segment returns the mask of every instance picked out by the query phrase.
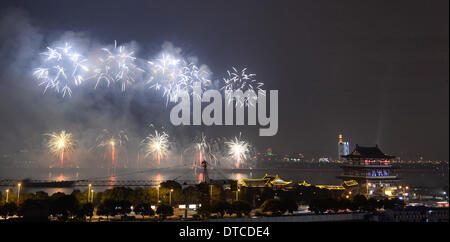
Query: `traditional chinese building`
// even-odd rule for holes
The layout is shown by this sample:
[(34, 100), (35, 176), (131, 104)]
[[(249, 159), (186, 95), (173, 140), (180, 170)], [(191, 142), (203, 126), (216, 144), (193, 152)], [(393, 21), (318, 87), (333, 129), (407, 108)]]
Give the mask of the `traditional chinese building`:
[[(350, 191), (354, 190), (354, 188), (358, 186), (358, 183), (354, 180), (347, 180), (349, 181), (345, 181), (340, 185), (314, 185), (314, 186), (322, 189), (343, 191), (346, 190)], [(310, 184), (305, 181), (302, 182), (297, 184), (300, 186), (304, 186), (308, 187), (312, 185)]]
[(356, 144), (356, 148), (350, 154), (342, 156), (344, 163), (342, 166), (343, 174), (337, 177), (345, 181), (350, 180), (355, 180), (359, 185), (359, 194), (370, 196), (395, 196), (396, 183), (398, 180), (397, 174), (391, 163), (395, 156), (386, 155), (380, 150), (378, 146), (372, 147), (363, 147)]
[(269, 187), (275, 189), (281, 189), (288, 185), (292, 183), (292, 181), (285, 181), (281, 179), (278, 175), (272, 176), (274, 175), (264, 174), (266, 175), (262, 178), (258, 179), (242, 179), (242, 181), (241, 186), (251, 188), (262, 188)]

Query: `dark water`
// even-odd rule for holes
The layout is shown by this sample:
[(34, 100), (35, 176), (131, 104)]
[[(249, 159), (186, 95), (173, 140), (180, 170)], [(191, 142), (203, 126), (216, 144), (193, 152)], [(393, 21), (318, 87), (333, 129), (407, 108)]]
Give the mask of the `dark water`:
[[(339, 184), (343, 182), (335, 177), (341, 173), (341, 169), (263, 169), (241, 170), (231, 170), (209, 169), (209, 177), (213, 179), (232, 179), (239, 180), (243, 178), (262, 178), (266, 173), (274, 175), (278, 174), (282, 179), (286, 180), (301, 181), (305, 180), (309, 183), (314, 184)], [(9, 168), (0, 170), (0, 179), (9, 179), (20, 180), (24, 179), (47, 180), (109, 180), (112, 172), (107, 169), (95, 168), (89, 169), (85, 168), (75, 169), (48, 169), (46, 168), (20, 169)], [(201, 182), (203, 175), (201, 170), (195, 171), (192, 169), (117, 169), (115, 173), (117, 181), (124, 180), (143, 180), (159, 182), (166, 180), (176, 180), (181, 182), (194, 183)], [(399, 175), (402, 179), (399, 184), (407, 185), (413, 187), (428, 187), (441, 188), (448, 184), (448, 173), (439, 172), (431, 170), (422, 170), (406, 169), (399, 171)], [(70, 193), (74, 188), (28, 188), (24, 187), (24, 192), (46, 191), (50, 194), (60, 191)], [(95, 191), (101, 191), (109, 187), (97, 187)], [(77, 187), (74, 189), (87, 189), (82, 187)]]

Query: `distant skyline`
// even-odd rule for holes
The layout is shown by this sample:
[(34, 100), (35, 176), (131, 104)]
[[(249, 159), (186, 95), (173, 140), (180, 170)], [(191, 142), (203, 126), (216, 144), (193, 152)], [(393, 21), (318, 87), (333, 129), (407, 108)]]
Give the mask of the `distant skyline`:
[[(70, 128), (75, 134), (85, 137), (102, 128), (127, 130), (140, 138), (146, 137), (149, 123), (161, 125), (179, 141), (185, 143), (202, 132), (211, 137), (232, 137), (241, 133), (261, 151), (269, 147), (276, 153), (291, 153), (300, 152), (313, 155), (327, 155), (336, 159), (338, 135), (343, 134), (352, 151), (356, 144), (371, 146), (378, 144), (385, 153), (407, 159), (422, 157), (433, 160), (449, 160), (449, 62), (448, 1), (323, 1), (89, 1), (5, 1), (0, 4), (0, 150), (2, 154), (42, 145), (42, 134), (53, 129)], [(169, 108), (165, 108), (162, 100), (152, 98), (151, 91), (139, 90), (114, 95), (112, 90), (76, 94), (68, 101), (48, 93), (42, 96), (42, 89), (30, 75), (32, 68), (36, 65), (35, 58), (47, 45), (65, 35), (67, 30), (81, 39), (87, 38), (96, 43), (108, 44), (133, 42), (139, 47), (137, 55), (146, 58), (159, 52), (163, 43), (170, 42), (187, 56), (195, 56), (199, 63), (206, 64), (218, 81), (231, 66), (246, 67), (265, 83), (264, 88), (279, 90), (279, 127), (277, 135), (272, 137), (258, 137), (258, 127), (239, 126), (193, 127), (172, 127), (169, 121)]]

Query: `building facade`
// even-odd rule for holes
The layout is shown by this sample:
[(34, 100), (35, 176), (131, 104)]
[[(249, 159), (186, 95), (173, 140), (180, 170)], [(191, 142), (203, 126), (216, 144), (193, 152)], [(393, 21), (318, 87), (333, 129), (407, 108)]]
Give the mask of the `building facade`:
[(342, 157), (343, 156), (348, 155), (350, 151), (349, 150), (349, 142), (344, 142), (343, 139), (343, 135), (341, 134), (339, 135), (338, 146), (338, 159), (341, 159)]
[(389, 197), (396, 196), (397, 190), (396, 182), (399, 180), (395, 169), (392, 167), (391, 163), (395, 156), (386, 155), (380, 150), (378, 146), (372, 147), (364, 147), (357, 145), (352, 153), (342, 156), (344, 160), (342, 167), (343, 173), (338, 178), (345, 180), (355, 180), (359, 185), (359, 194), (374, 197)]

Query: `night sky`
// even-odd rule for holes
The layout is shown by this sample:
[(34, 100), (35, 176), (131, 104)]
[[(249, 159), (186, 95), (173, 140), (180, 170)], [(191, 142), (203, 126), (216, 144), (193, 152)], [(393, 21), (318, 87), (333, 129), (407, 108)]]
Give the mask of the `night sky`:
[[(96, 101), (86, 104), (80, 101), (72, 101), (70, 113), (65, 100), (51, 101), (56, 97), (49, 95), (42, 96), (42, 91), (23, 69), (33, 64), (21, 64), (28, 59), (27, 50), (23, 56), (14, 56), (11, 50), (24, 41), (41, 49), (66, 31), (81, 32), (100, 43), (127, 42), (136, 41), (140, 48), (139, 56), (145, 57), (159, 52), (163, 43), (168, 41), (188, 55), (196, 56), (200, 62), (208, 65), (215, 79), (219, 79), (231, 66), (248, 67), (265, 85), (265, 89), (279, 89), (279, 131), (275, 137), (258, 137), (257, 128), (218, 126), (199, 129), (210, 136), (229, 136), (241, 131), (260, 151), (271, 146), (275, 153), (302, 152), (308, 156), (324, 155), (337, 158), (337, 137), (341, 132), (351, 145), (379, 145), (384, 152), (407, 159), (449, 159), (449, 70), (449, 8), (447, 0), (419, 1), (235, 1), (3, 1), (1, 3), (0, 44), (1, 71), (0, 112), (0, 144), (2, 153), (18, 150), (30, 144), (26, 136), (37, 138), (50, 127), (51, 121), (60, 124), (61, 116), (72, 117), (70, 123), (74, 128), (85, 120), (78, 114), (98, 108)], [(157, 120), (163, 123), (169, 121), (169, 109), (161, 110), (141, 93), (127, 94), (131, 105), (125, 105), (127, 119), (123, 124), (131, 122), (140, 127)], [(110, 99), (107, 93), (100, 101), (108, 102), (110, 115), (121, 117), (121, 98)], [(199, 128), (189, 127), (176, 128), (166, 123), (169, 130), (196, 134)]]

